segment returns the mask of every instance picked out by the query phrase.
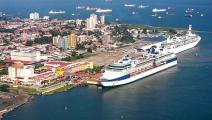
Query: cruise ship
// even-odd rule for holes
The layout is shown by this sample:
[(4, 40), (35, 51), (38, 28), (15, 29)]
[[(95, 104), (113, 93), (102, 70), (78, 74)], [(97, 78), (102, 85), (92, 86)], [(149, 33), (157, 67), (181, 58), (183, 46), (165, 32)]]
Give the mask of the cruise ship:
[(98, 13), (105, 13), (112, 12), (112, 9), (102, 9), (100, 8), (95, 11)]
[(167, 50), (159, 48), (156, 47), (158, 46), (153, 46), (150, 48), (145, 50), (137, 51), (135, 54), (129, 55), (124, 56), (121, 60), (106, 67), (105, 71), (100, 79), (100, 82), (103, 87), (113, 87), (122, 85), (130, 83), (151, 75), (166, 69), (174, 66), (177, 65), (177, 58), (175, 54), (167, 51)]
[(61, 11), (55, 11), (51, 10), (47, 13), (52, 14), (64, 14), (66, 12), (64, 11), (59, 10)]
[(192, 25), (189, 25), (189, 29), (188, 29), (187, 33), (183, 34), (185, 33), (178, 34), (174, 36), (170, 37), (170, 35), (166, 40), (161, 43), (161, 47), (165, 48), (171, 52), (179, 53), (194, 47), (200, 42), (201, 38), (199, 35), (192, 33)]

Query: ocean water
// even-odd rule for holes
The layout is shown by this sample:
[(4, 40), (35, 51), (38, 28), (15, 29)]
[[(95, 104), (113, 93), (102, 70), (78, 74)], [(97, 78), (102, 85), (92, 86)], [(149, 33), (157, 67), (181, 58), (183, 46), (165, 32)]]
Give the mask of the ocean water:
[[(186, 28), (188, 24), (192, 24), (195, 30), (208, 31), (198, 33), (202, 38), (198, 46), (178, 55), (178, 65), (174, 67), (151, 76), (139, 81), (123, 86), (110, 89), (106, 89), (100, 90), (93, 86), (81, 88), (76, 88), (69, 91), (48, 96), (41, 96), (37, 97), (32, 101), (24, 105), (5, 115), (4, 120), (72, 120), (144, 120), (212, 120), (212, 95), (211, 97), (212, 89), (212, 22), (212, 0), (145, 0), (141, 1), (137, 0), (115, 0), (111, 3), (106, 3), (102, 0), (19, 0), (0, 0), (0, 10), (14, 16), (27, 17), (29, 12), (33, 11), (37, 11), (42, 15), (47, 15), (48, 11), (52, 9), (57, 10), (66, 10), (67, 13), (63, 15), (51, 16), (70, 19), (77, 18), (76, 16), (71, 16), (71, 13), (76, 12), (75, 8), (77, 5), (81, 5), (95, 7), (110, 8), (114, 11), (108, 15), (107, 20), (112, 21), (118, 17), (123, 23), (138, 24), (144, 24), (160, 26), (175, 27)], [(177, 8), (172, 11), (177, 14), (175, 16), (166, 18), (161, 20), (151, 17), (151, 11), (153, 7), (164, 8), (168, 6), (173, 6)], [(203, 12), (205, 16), (201, 17), (196, 15), (191, 19), (184, 17), (184, 11), (188, 8), (193, 8), (197, 11)], [(141, 4), (142, 2), (148, 4), (151, 8), (144, 9), (126, 8), (122, 6), (126, 3), (133, 4)], [(90, 12), (78, 11), (81, 15), (80, 18), (85, 18), (89, 16)], [(139, 14), (132, 16), (131, 11), (137, 11)]]

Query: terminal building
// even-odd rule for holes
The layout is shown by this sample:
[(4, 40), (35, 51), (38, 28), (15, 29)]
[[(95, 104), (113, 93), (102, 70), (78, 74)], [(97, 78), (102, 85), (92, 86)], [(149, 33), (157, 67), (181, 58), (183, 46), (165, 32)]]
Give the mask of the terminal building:
[(16, 51), (12, 51), (11, 50), (10, 55), (11, 60), (22, 61), (27, 61), (36, 62), (41, 61), (41, 55), (40, 51), (30, 50), (22, 50), (24, 51), (20, 50), (14, 50)]

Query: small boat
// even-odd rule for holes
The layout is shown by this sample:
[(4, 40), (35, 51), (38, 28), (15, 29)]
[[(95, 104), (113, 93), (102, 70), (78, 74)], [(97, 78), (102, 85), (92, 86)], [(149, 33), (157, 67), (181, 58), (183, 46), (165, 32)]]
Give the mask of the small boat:
[(72, 13), (72, 16), (79, 16), (81, 14), (76, 13)]
[(159, 19), (165, 18), (166, 17), (158, 16), (158, 20)]
[(199, 15), (202, 17), (205, 15), (203, 14)]
[(188, 8), (187, 8), (185, 12), (186, 13), (190, 13), (194, 12), (194, 9)]
[(159, 15), (157, 14), (154, 14), (150, 16), (155, 17)]
[(173, 16), (177, 15), (174, 13), (172, 13), (166, 12), (166, 15)]
[(174, 7), (168, 6), (167, 10), (168, 8), (168, 10), (172, 9), (176, 9)]
[(148, 5), (142, 5), (142, 4), (138, 6), (138, 8), (142, 8), (141, 9), (149, 7)]
[(83, 6), (77, 6), (76, 9), (85, 9), (87, 7)]
[(186, 14), (185, 17), (193, 18), (192, 17), (194, 16), (191, 14)]
[(132, 13), (133, 15), (137, 14), (137, 13), (133, 11)]

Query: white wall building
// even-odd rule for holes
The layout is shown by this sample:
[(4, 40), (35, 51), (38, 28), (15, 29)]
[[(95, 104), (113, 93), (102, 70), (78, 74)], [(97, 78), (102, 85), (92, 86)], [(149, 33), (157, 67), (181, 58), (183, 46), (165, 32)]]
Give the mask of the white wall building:
[(41, 55), (40, 51), (28, 50), (29, 51), (25, 50), (27, 51), (14, 50), (16, 51), (11, 51), (10, 54), (11, 60), (15, 60), (26, 61), (40, 61), (41, 59)]
[(100, 20), (101, 24), (105, 24), (105, 16), (103, 14), (101, 17), (100, 15)]
[(32, 12), (32, 14), (31, 12), (29, 16), (31, 20), (38, 20), (39, 18), (39, 13), (35, 12)]
[(86, 27), (88, 30), (92, 30), (95, 29), (95, 28), (98, 23), (98, 19), (96, 14), (91, 14), (90, 16), (86, 21)]
[(30, 65), (25, 65), (22, 63), (16, 63), (12, 65), (13, 66), (8, 67), (8, 74), (10, 79), (11, 77), (11, 80), (15, 80), (20, 79), (18, 80), (26, 81), (30, 79), (34, 74), (34, 66)]

